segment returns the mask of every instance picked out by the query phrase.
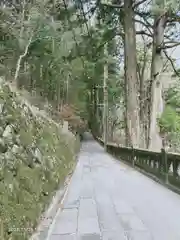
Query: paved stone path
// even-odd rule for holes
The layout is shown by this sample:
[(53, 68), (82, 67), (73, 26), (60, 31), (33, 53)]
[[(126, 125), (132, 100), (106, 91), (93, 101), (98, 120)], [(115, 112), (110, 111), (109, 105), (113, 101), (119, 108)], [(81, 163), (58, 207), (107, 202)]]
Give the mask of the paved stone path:
[(180, 196), (174, 193), (150, 179), (140, 173), (117, 161), (112, 157), (106, 153), (100, 145), (94, 141), (90, 140), (83, 143), (82, 149), (80, 154), (78, 163), (70, 184), (68, 193), (65, 199), (64, 205), (62, 210), (58, 212), (56, 217), (50, 228), (48, 240), (139, 240), (180, 240)]

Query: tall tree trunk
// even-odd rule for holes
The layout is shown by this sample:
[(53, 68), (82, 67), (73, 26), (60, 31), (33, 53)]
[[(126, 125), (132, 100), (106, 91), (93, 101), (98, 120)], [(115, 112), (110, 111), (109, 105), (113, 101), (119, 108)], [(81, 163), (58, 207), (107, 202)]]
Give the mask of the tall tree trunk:
[[(103, 112), (103, 132), (104, 148), (106, 152), (107, 149), (107, 144), (108, 138), (107, 140), (108, 134), (108, 93), (107, 88), (108, 72), (108, 63), (109, 62), (105, 61), (104, 66), (104, 75), (103, 84), (104, 98), (103, 105), (104, 103)], [(107, 60), (108, 56), (108, 51), (107, 44), (105, 44), (104, 49), (104, 56)]]
[(140, 134), (140, 121), (139, 114), (138, 85), (137, 70), (136, 47), (135, 22), (134, 24), (134, 14), (132, 6), (133, 4), (133, 0), (128, 0), (124, 1), (124, 7), (125, 15), (124, 19), (125, 41), (124, 49), (125, 59), (125, 72), (126, 104), (126, 112), (127, 126), (127, 130), (126, 135), (130, 138), (128, 142), (134, 146), (139, 146)]
[(147, 119), (148, 119), (146, 113), (145, 108), (146, 104), (146, 90), (145, 88), (146, 84), (145, 80), (146, 76), (145, 75), (145, 71), (147, 66), (148, 56), (148, 50), (146, 46), (146, 44), (144, 44), (144, 47), (143, 52), (144, 50), (143, 59), (143, 64), (140, 69), (140, 66), (138, 66), (139, 83), (139, 87), (140, 103), (140, 121), (141, 133), (140, 146), (143, 148), (147, 148), (147, 128), (148, 130), (147, 123), (148, 122)]
[(155, 17), (154, 24), (153, 48), (152, 54), (151, 73), (150, 98), (149, 119), (149, 133), (148, 148), (151, 149), (156, 150), (160, 150), (162, 147), (162, 140), (159, 134), (159, 129), (157, 119), (162, 114), (163, 108), (162, 87), (162, 82), (163, 60), (163, 55), (161, 47), (163, 46), (164, 38), (164, 34), (167, 16), (166, 18), (166, 12), (164, 12), (160, 15)]

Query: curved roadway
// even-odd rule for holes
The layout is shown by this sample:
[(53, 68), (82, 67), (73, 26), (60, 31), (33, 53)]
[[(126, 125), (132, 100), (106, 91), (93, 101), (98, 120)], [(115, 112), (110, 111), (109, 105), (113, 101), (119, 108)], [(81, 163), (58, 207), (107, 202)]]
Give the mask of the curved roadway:
[(62, 210), (58, 212), (56, 218), (51, 226), (48, 240), (138, 240), (180, 240), (180, 196), (162, 186), (133, 169), (116, 160), (111, 156), (104, 152), (103, 148), (98, 143), (91, 139), (86, 138), (82, 145), (78, 163), (70, 183), (68, 193), (65, 199), (64, 205)]

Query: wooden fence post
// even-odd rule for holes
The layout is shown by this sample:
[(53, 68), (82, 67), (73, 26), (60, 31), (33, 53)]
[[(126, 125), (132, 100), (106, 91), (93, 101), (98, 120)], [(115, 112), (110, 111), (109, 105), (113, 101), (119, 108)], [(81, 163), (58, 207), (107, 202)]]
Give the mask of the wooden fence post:
[(169, 183), (168, 176), (168, 172), (169, 168), (168, 170), (167, 158), (167, 154), (165, 148), (163, 148), (161, 149), (162, 157), (162, 163), (164, 166), (163, 167), (165, 174), (165, 183), (168, 184)]

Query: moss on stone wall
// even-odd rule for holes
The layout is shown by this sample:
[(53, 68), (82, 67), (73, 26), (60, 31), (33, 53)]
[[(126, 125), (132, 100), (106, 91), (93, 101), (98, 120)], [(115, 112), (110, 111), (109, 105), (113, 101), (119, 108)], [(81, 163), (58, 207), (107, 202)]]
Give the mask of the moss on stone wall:
[(75, 156), (78, 151), (79, 143), (73, 136), (63, 134), (60, 128), (55, 123), (51, 122), (44, 118), (33, 114), (27, 105), (19, 100), (10, 90), (8, 86), (1, 84), (0, 91), (0, 239), (25, 240), (32, 234), (32, 229), (34, 229), (41, 214), (49, 203), (55, 190), (58, 188), (59, 184), (64, 182), (65, 178), (75, 163)]

